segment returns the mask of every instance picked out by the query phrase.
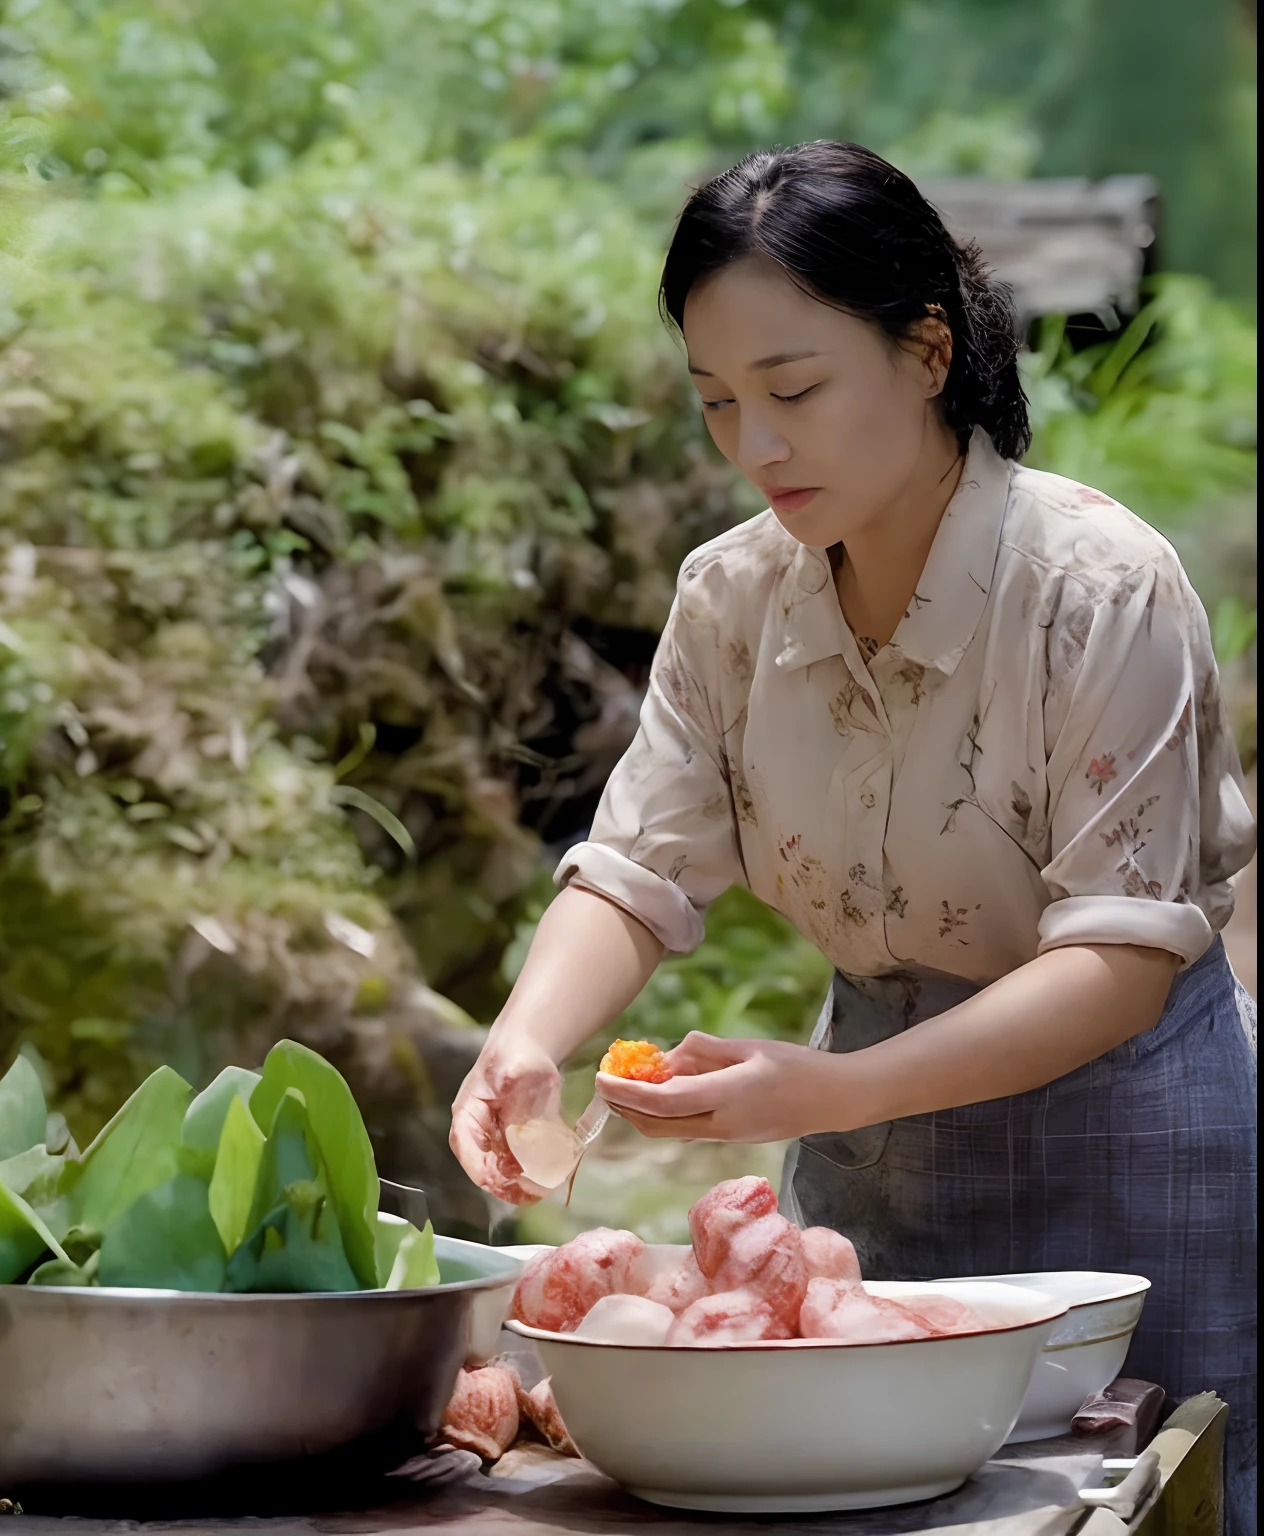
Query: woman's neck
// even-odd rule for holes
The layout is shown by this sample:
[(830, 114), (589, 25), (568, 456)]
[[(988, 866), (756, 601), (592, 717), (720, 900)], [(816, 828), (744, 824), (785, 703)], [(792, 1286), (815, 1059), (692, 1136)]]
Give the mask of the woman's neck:
[(954, 434), (947, 441), (937, 438), (918, 464), (898, 499), (877, 519), (853, 533), (831, 553), (835, 584), (844, 616), (855, 636), (866, 660), (889, 642), (912, 600), (944, 513), (957, 489), (966, 458)]

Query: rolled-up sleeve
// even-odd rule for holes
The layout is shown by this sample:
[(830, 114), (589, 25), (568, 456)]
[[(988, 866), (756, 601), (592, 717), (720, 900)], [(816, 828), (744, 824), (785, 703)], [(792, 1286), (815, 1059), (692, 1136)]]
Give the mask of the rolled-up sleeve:
[(688, 953), (703, 939), (705, 908), (728, 887), (743, 880), (729, 772), (716, 701), (707, 688), (707, 672), (714, 667), (714, 642), (709, 624), (690, 620), (679, 593), (658, 648), (636, 737), (608, 781), (587, 841), (568, 850), (555, 875), (559, 887), (574, 885), (601, 894), (639, 919), (671, 951)]
[[(1223, 861), (1223, 850), (1203, 845), (1253, 839), (1253, 827), (1224, 713), (1205, 614), (1173, 559), (1170, 571), (1160, 561), (1128, 576), (1097, 600), (1063, 722), (1049, 758), (1052, 858), (1041, 874), (1053, 899), (1040, 918), (1040, 951), (1076, 944), (1127, 944), (1166, 949), (1191, 965), (1211, 944), (1214, 930), (1202, 905), (1209, 867)], [(1219, 808), (1214, 826), (1205, 825), (1209, 803)]]

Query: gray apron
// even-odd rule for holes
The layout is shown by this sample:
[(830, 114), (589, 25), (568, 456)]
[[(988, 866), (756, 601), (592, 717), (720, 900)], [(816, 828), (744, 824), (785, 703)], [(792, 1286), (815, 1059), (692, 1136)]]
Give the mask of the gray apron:
[[(1162, 1383), (1172, 1400), (1213, 1389), (1229, 1403), (1226, 1485), (1229, 1536), (1254, 1536), (1256, 1529), (1256, 1118), (1255, 1005), (1236, 981), (1219, 939), (1198, 962), (1176, 977), (1164, 1013), (1154, 1029), (1034, 1092), (840, 1133), (806, 1136), (789, 1148), (783, 1177), (782, 1209), (802, 1226), (823, 1225), (848, 1234), (870, 1279), (911, 1279), (1065, 1269), (1092, 1269), (1143, 1274), (1153, 1282), (1123, 1374)], [(862, 1049), (961, 1003), (977, 989), (955, 978), (913, 971), (868, 979), (838, 973), (810, 1044), (839, 1054)]]

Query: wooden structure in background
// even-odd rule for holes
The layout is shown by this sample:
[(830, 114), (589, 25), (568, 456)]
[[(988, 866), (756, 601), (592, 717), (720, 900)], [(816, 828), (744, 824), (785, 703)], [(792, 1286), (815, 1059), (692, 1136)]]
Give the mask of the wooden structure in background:
[(1108, 330), (1117, 329), (1121, 317), (1136, 313), (1147, 252), (1155, 240), (1159, 211), (1158, 184), (1149, 176), (1118, 176), (1095, 182), (1082, 178), (1055, 178), (1006, 183), (967, 178), (921, 182), (921, 189), (956, 234), (976, 239), (995, 274), (1013, 287), (1023, 327), (1045, 314), (1092, 315)]

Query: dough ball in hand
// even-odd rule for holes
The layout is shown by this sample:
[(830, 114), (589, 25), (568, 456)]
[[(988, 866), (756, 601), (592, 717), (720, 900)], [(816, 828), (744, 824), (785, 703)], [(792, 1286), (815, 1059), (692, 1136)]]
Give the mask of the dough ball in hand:
[(631, 1041), (616, 1039), (602, 1058), (598, 1068), (601, 1073), (629, 1080), (660, 1084), (671, 1080), (672, 1073), (664, 1052), (647, 1041)]

